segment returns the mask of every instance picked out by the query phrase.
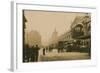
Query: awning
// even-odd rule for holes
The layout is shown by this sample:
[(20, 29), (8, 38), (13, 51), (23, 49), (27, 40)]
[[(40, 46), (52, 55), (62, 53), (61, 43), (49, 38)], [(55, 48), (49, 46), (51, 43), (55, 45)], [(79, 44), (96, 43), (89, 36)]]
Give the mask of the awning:
[(92, 37), (89, 35), (85, 35), (83, 36), (77, 37), (77, 39), (87, 39)]

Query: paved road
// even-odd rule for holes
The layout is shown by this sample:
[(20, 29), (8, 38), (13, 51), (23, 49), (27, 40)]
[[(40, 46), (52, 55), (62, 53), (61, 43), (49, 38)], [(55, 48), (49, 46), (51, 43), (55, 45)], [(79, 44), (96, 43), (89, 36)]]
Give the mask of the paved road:
[(56, 49), (55, 49), (51, 52), (47, 52), (46, 55), (43, 55), (43, 53), (42, 48), (39, 52), (39, 61), (53, 61), (66, 60), (79, 60), (86, 59), (90, 59), (90, 56), (89, 58), (88, 53), (84, 53), (76, 52), (68, 52), (58, 53)]

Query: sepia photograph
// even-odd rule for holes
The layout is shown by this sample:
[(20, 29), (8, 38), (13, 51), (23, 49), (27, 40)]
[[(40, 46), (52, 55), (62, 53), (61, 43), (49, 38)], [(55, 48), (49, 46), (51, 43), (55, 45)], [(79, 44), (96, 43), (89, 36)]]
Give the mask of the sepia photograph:
[(22, 56), (23, 60), (22, 58), (23, 63), (46, 62), (51, 61), (49, 62), (56, 61), (64, 61), (81, 60), (87, 60), (91, 59), (91, 13), (87, 12), (77, 12), (57, 11), (39, 10), (32, 10), (24, 9), (22, 10), (22, 14), (23, 32), (23, 41)]

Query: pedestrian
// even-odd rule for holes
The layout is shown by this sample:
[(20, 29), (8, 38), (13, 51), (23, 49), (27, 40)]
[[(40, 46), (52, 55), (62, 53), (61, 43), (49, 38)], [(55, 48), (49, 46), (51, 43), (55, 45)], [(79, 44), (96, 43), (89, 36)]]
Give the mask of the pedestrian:
[(43, 48), (43, 55), (45, 55), (45, 48)]
[(35, 61), (37, 62), (38, 61), (39, 51), (40, 49), (37, 44), (35, 48), (34, 47), (35, 55)]

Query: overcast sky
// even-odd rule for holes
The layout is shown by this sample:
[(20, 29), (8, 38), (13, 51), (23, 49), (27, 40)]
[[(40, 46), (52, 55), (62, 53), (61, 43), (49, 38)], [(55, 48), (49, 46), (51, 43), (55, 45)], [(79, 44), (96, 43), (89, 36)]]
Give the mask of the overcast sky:
[(69, 29), (70, 31), (70, 26), (75, 17), (78, 16), (84, 15), (84, 13), (73, 13), (69, 12), (71, 13), (65, 12), (57, 12), (43, 11), (34, 11), (30, 10), (32, 11), (26, 10), (25, 11), (25, 16), (27, 20), (26, 27), (26, 31), (28, 32), (34, 30), (38, 31), (40, 34), (42, 38), (42, 43), (43, 43), (47, 42), (50, 38), (55, 29), (57, 30), (58, 34), (59, 35), (60, 35), (68, 31)]

